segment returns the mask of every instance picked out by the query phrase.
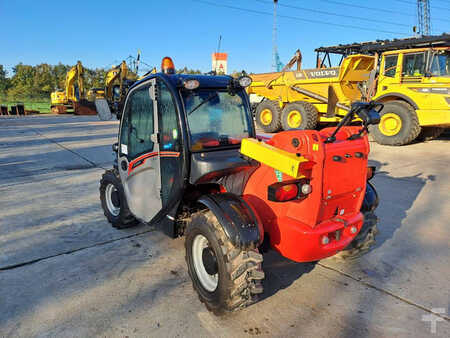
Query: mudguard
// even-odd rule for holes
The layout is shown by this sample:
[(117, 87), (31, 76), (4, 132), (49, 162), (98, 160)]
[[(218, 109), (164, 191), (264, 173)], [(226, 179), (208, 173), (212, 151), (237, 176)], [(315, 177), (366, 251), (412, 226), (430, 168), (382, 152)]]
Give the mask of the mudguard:
[(236, 195), (229, 193), (221, 193), (223, 194), (206, 195), (199, 198), (198, 203), (199, 203), (205, 206), (214, 213), (228, 238), (229, 238), (233, 245), (242, 249), (253, 249), (258, 247), (263, 238), (258, 221), (258, 220), (250, 206), (242, 199)]
[(379, 203), (379, 200), (378, 195), (373, 185), (369, 182), (367, 182), (366, 190), (364, 198), (361, 209), (361, 212), (366, 213), (364, 212), (369, 212), (374, 211), (377, 207)]

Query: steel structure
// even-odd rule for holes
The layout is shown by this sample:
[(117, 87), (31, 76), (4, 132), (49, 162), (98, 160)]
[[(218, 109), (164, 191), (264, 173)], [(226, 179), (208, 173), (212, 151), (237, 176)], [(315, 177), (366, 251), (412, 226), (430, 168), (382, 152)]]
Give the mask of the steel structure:
[(429, 0), (417, 0), (417, 13), (418, 21), (419, 35), (426, 36), (432, 35), (431, 34), (431, 29), (430, 8), (430, 4)]
[(272, 35), (273, 41), (272, 64), (272, 71), (277, 72), (281, 71), (283, 67), (283, 63), (282, 65), (278, 52), (277, 45), (277, 6), (278, 0), (274, 0), (274, 4), (273, 29), (273, 37)]
[(431, 36), (425, 36), (417, 38), (411, 38), (387, 40), (380, 40), (364, 42), (360, 43), (342, 44), (334, 46), (324, 47), (320, 47), (314, 50), (317, 52), (317, 62), (320, 63), (319, 68), (325, 65), (325, 62), (329, 62), (328, 67), (332, 67), (329, 54), (337, 54), (342, 55), (342, 58), (354, 54), (364, 54), (373, 55), (382, 53), (387, 51), (416, 48), (439, 47), (450, 46), (450, 34), (441, 34), (443, 35)]

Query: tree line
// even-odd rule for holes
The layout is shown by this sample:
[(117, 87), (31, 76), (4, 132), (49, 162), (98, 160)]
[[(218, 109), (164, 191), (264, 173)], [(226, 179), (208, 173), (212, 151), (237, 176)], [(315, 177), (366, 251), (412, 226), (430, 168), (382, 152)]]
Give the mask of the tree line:
[[(57, 89), (64, 90), (66, 74), (72, 66), (59, 63), (55, 65), (44, 63), (33, 66), (19, 63), (12, 70), (12, 74), (8, 74), (4, 66), (0, 64), (0, 99), (12, 101), (21, 100), (30, 100), (43, 99), (48, 100), (51, 92)], [(103, 88), (106, 74), (109, 69), (99, 68), (92, 69), (84, 67), (84, 81), (86, 89), (95, 88)], [(177, 73), (198, 74), (203, 73), (199, 70), (193, 70), (185, 67), (176, 71)]]

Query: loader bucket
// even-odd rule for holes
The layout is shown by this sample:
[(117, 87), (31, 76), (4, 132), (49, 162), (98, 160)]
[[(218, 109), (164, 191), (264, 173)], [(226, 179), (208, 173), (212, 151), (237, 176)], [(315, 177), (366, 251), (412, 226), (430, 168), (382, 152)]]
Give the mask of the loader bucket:
[(100, 99), (96, 99), (95, 102), (96, 109), (100, 120), (105, 120), (103, 121), (110, 120), (111, 120), (112, 116), (109, 106), (106, 100), (107, 99), (101, 98)]

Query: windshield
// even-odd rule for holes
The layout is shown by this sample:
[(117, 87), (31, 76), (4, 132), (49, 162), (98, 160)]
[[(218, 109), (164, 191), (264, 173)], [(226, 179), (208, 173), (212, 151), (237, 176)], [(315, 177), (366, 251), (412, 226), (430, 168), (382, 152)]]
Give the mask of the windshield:
[(431, 67), (430, 71), (432, 76), (449, 76), (450, 74), (450, 51), (439, 51), (434, 54), (432, 60)]
[(182, 93), (190, 131), (191, 150), (196, 151), (221, 146), (238, 145), (243, 138), (249, 137), (249, 115), (243, 91), (232, 95), (227, 91), (223, 91), (212, 89), (200, 89), (195, 91), (183, 91)]

